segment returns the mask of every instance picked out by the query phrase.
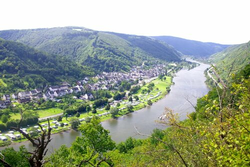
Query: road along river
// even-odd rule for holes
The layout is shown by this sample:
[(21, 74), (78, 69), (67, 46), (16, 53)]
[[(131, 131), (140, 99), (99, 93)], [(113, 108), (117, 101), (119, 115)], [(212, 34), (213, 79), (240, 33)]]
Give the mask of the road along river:
[[(125, 116), (123, 116), (117, 119), (112, 119), (102, 122), (103, 127), (109, 130), (111, 136), (114, 141), (118, 142), (125, 141), (129, 137), (140, 138), (144, 138), (144, 136), (141, 136), (136, 133), (135, 126), (142, 133), (146, 134), (150, 134), (155, 128), (164, 129), (167, 127), (156, 123), (159, 118), (164, 112), (165, 107), (171, 108), (174, 112), (179, 113), (180, 121), (186, 119), (187, 113), (190, 113), (194, 111), (194, 109), (191, 104), (195, 105), (197, 99), (205, 95), (209, 90), (204, 82), (206, 79), (204, 75), (204, 71), (210, 66), (206, 64), (200, 63), (200, 66), (190, 70), (183, 69), (177, 73), (173, 80), (175, 84), (171, 86), (171, 92), (162, 99), (155, 103), (151, 106), (134, 112)], [(64, 144), (70, 146), (71, 144), (80, 133), (70, 130), (71, 131), (64, 132), (57, 134), (52, 135), (52, 140), (48, 147), (49, 147), (49, 154), (59, 147)], [(13, 148), (17, 150), (20, 145), (24, 145), (29, 149), (27, 150), (32, 150), (32, 145), (28, 142), (16, 143), (9, 146)]]

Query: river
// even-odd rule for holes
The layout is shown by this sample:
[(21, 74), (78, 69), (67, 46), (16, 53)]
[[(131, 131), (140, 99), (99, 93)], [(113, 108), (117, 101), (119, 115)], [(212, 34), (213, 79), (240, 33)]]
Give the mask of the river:
[[(144, 138), (146, 137), (136, 134), (135, 126), (142, 133), (146, 134), (150, 134), (155, 128), (164, 129), (167, 127), (157, 123), (156, 124), (156, 120), (159, 120), (159, 116), (161, 116), (164, 112), (165, 107), (171, 108), (175, 113), (179, 113), (180, 120), (183, 120), (187, 118), (187, 113), (191, 113), (195, 110), (191, 104), (196, 105), (197, 98), (204, 96), (209, 90), (206, 85), (205, 82), (204, 70), (210, 66), (206, 64), (200, 63), (200, 66), (190, 70), (183, 69), (177, 73), (173, 80), (175, 84), (171, 86), (171, 92), (162, 99), (155, 103), (151, 106), (134, 112), (125, 116), (120, 117), (117, 119), (112, 119), (102, 122), (103, 128), (108, 129), (113, 140), (117, 142), (125, 141), (129, 137), (140, 138)], [(57, 134), (52, 135), (52, 140), (48, 147), (49, 147), (49, 154), (53, 152), (53, 150), (58, 148), (64, 144), (70, 146), (71, 144), (80, 133), (72, 130), (70, 131), (64, 132)], [(24, 145), (30, 150), (32, 149), (32, 145), (28, 142), (15, 143), (10, 146), (15, 148), (13, 149), (18, 149), (19, 145)]]

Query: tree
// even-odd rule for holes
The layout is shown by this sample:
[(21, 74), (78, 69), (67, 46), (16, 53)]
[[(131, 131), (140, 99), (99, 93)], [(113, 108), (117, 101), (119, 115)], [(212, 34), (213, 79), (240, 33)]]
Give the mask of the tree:
[(77, 129), (80, 124), (80, 123), (79, 119), (75, 118), (71, 118), (70, 122), (71, 126), (71, 128), (77, 130)]
[(88, 112), (91, 111), (91, 108), (88, 104), (86, 107), (86, 111)]
[(6, 123), (8, 120), (8, 116), (6, 115), (2, 115), (1, 117), (1, 121), (4, 123)]
[(101, 126), (100, 121), (97, 117), (93, 117), (93, 118), (90, 122), (80, 126), (79, 129), (83, 135), (78, 137), (77, 137), (75, 141), (73, 142), (71, 147), (67, 147), (64, 145), (60, 147), (57, 151), (51, 155), (50, 160), (47, 166), (104, 166), (114, 166), (112, 160), (106, 155), (108, 151), (115, 149), (115, 144), (109, 135), (109, 131), (108, 131)]
[(73, 142), (71, 147), (69, 149), (65, 146), (63, 146), (51, 156), (51, 162), (52, 166), (56, 166), (60, 165), (65, 166), (99, 166), (102, 164), (105, 166), (113, 166), (113, 163), (110, 158), (109, 158), (105, 155), (107, 151), (111, 151), (115, 148), (115, 144), (114, 142), (109, 135), (109, 131), (103, 128), (98, 118), (94, 116), (90, 122), (83, 125), (79, 127), (80, 132), (81, 130), (82, 136), (76, 138), (75, 142)]
[[(48, 119), (48, 130), (44, 130), (40, 124), (38, 124), (41, 130), (41, 136), (35, 139), (30, 136), (30, 135), (25, 133), (20, 129), (20, 125), (22, 121), (22, 110), (21, 113), (21, 119), (19, 123), (18, 122), (17, 127), (10, 128), (19, 132), (27, 139), (31, 142), (34, 147), (34, 151), (32, 152), (28, 152), (28, 154), (25, 150), (20, 153), (13, 153), (13, 156), (9, 156), (11, 157), (8, 161), (2, 157), (0, 159), (0, 163), (7, 167), (11, 167), (11, 165), (17, 166), (14, 163), (13, 165), (13, 160), (19, 159), (18, 158), (21, 153), (22, 156), (22, 160), (17, 160), (21, 162), (17, 164), (22, 164), (25, 166), (28, 166), (23, 164), (29, 163), (29, 166), (35, 167), (39, 167), (43, 166), (45, 162), (44, 159), (48, 150), (47, 147), (49, 143), (52, 139), (51, 138), (51, 132), (50, 123)], [(25, 151), (25, 155), (23, 154), (24, 152)], [(24, 160), (26, 159), (27, 161)]]
[(92, 112), (93, 114), (97, 113), (97, 112), (96, 108), (93, 108)]
[(86, 123), (88, 123), (92, 120), (91, 119), (90, 117), (86, 117), (85, 120)]
[(67, 121), (69, 120), (67, 120), (68, 116), (68, 113), (65, 113), (64, 115)]
[(134, 95), (135, 100), (138, 101), (139, 99), (140, 98), (136, 95), (135, 97)]
[(142, 89), (142, 94), (146, 94), (148, 91), (148, 89)]
[(115, 148), (115, 144), (114, 142), (109, 135), (109, 131), (103, 128), (98, 117), (94, 116), (89, 123), (87, 123), (79, 127), (79, 129), (81, 132), (82, 133), (82, 137), (79, 138), (85, 145), (95, 150), (96, 152), (101, 153), (111, 150), (112, 150)]
[(5, 124), (0, 123), (0, 131), (4, 131), (8, 129), (7, 128)]
[(150, 100), (148, 100), (147, 103), (148, 105), (152, 105), (152, 101)]
[(157, 77), (161, 80), (162, 80), (164, 76), (165, 75), (161, 74)]
[(124, 96), (125, 98), (126, 93), (124, 91), (123, 93), (115, 92), (114, 96), (113, 97), (114, 100), (121, 100)]
[(134, 109), (132, 105), (128, 105), (127, 107), (127, 111), (130, 112), (134, 112), (134, 110), (132, 109)]
[(112, 118), (116, 118), (117, 113), (118, 115), (119, 110), (115, 107), (116, 108), (112, 108), (110, 112), (110, 113), (112, 117)]
[(141, 87), (138, 85), (133, 87), (130, 89), (130, 94), (134, 94), (138, 92), (138, 91)]
[(78, 118), (80, 117), (80, 113), (78, 111), (75, 116)]
[(62, 120), (62, 116), (59, 116), (57, 119), (58, 122), (61, 122)]
[(64, 123), (60, 123), (60, 127), (64, 127)]
[(0, 158), (4, 157), (4, 161), (8, 164), (3, 165), (6, 166), (20, 166), (18, 167), (26, 166), (30, 166), (28, 159), (27, 150), (24, 146), (21, 146), (19, 149), (19, 151), (16, 151), (12, 148), (7, 148), (1, 151), (2, 157)]
[(149, 91), (152, 91), (154, 86), (155, 86), (154, 83), (151, 83), (147, 86)]
[(108, 103), (105, 108), (105, 110), (110, 110), (110, 104)]
[(131, 102), (133, 101), (133, 99), (131, 95), (128, 100)]
[(164, 137), (164, 132), (162, 130), (158, 129), (154, 129), (152, 134), (151, 135), (150, 140), (151, 144), (155, 145), (156, 146), (159, 142), (160, 144), (160, 139), (161, 141)]

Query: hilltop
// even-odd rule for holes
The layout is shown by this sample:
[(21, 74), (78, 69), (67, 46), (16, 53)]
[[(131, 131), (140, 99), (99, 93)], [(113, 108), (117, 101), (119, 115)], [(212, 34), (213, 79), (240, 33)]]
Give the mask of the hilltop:
[(176, 61), (180, 61), (180, 54), (171, 47), (164, 43), (147, 37), (141, 36), (130, 35), (96, 31), (80, 27), (63, 27), (61, 28), (35, 29), (25, 30), (12, 30), (0, 31), (0, 37), (5, 39), (23, 43), (38, 50), (53, 54), (64, 56), (83, 66), (87, 66), (97, 73), (104, 71), (108, 72), (115, 71), (128, 71), (133, 65), (140, 65), (145, 61), (155, 62), (160, 61), (165, 61), (169, 62)]

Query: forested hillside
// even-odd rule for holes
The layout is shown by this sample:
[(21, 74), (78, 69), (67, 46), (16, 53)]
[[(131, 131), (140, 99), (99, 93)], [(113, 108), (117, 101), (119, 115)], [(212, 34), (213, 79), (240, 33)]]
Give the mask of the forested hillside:
[(132, 65), (141, 65), (145, 61), (149, 60), (150, 61), (180, 61), (179, 54), (172, 48), (165, 44), (147, 37), (112, 33), (95, 31), (83, 28), (75, 27), (66, 27), (62, 28), (39, 29), (27, 30), (14, 30), (0, 31), (0, 37), (9, 40), (17, 41), (48, 53), (62, 55), (73, 60), (79, 64), (88, 66), (97, 72), (104, 71), (127, 71)]
[(231, 45), (224, 45), (215, 43), (207, 42), (203, 42), (191, 40), (189, 40), (181, 38), (169, 36), (155, 36), (151, 38), (153, 38), (164, 42), (172, 46), (177, 50), (186, 55), (195, 56), (193, 57), (202, 58), (200, 57), (206, 58), (213, 54), (221, 51), (230, 46)]
[(250, 63), (250, 42), (243, 44), (229, 47), (221, 52), (215, 54), (210, 57), (209, 60), (216, 65), (216, 67), (222, 78), (226, 79), (230, 78), (231, 75), (242, 69), (248, 64)]
[[(187, 166), (250, 166), (250, 154), (249, 150), (250, 146), (250, 93), (250, 66), (249, 62), (246, 66), (237, 70), (225, 87), (215, 87), (206, 95), (198, 100), (194, 112), (188, 115), (188, 119), (179, 122), (178, 115), (170, 109), (166, 108), (161, 118), (158, 122), (169, 127), (165, 130), (155, 129), (152, 134), (142, 134), (137, 130), (138, 135), (146, 136), (149, 138), (141, 140), (129, 138), (124, 142), (116, 144), (111, 138), (108, 131), (101, 126), (100, 120), (95, 117), (79, 126), (79, 131), (83, 134), (77, 138), (70, 147), (62, 146), (51, 155), (39, 161), (35, 158), (39, 153), (38, 151), (28, 156), (26, 148), (22, 148), (18, 151), (8, 148), (1, 152), (4, 158), (0, 158), (0, 163), (6, 166), (29, 166), (29, 164), (39, 164), (44, 166), (53, 167), (61, 166), (65, 167), (78, 166)], [(245, 47), (240, 50), (244, 53), (248, 47)], [(47, 130), (41, 133), (46, 136)], [(48, 139), (51, 136), (47, 135)], [(42, 138), (36, 141), (43, 140)]]
[(68, 58), (54, 55), (50, 55), (34, 49), (17, 42), (2, 40), (4, 39), (0, 39), (0, 92), (3, 93), (14, 92), (18, 90), (25, 90), (35, 88), (43, 88), (47, 84), (55, 84), (64, 81), (72, 82), (82, 78), (88, 74), (92, 74), (88, 70), (83, 68), (79, 66)]

